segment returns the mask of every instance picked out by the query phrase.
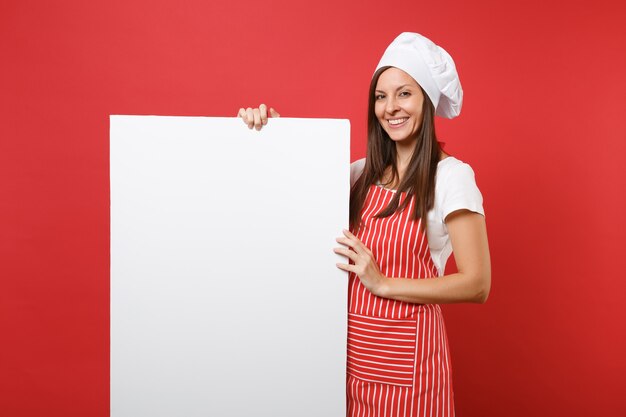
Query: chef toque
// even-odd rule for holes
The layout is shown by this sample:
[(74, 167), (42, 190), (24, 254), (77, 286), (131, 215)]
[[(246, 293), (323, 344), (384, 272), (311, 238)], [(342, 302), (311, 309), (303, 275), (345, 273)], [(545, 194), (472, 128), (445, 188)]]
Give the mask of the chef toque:
[(435, 114), (439, 116), (451, 119), (459, 115), (462, 108), (463, 92), (453, 59), (446, 51), (427, 38), (417, 33), (404, 32), (397, 37), (387, 48), (376, 68), (376, 70), (386, 66), (393, 66), (406, 72), (420, 85), (429, 97), (436, 109)]

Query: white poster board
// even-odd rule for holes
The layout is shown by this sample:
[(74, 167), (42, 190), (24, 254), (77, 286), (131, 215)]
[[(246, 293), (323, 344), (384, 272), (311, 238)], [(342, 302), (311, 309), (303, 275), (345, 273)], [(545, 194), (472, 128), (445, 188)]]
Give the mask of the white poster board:
[(111, 417), (163, 416), (266, 417), (345, 416), (346, 304), (347, 275), (334, 266), (341, 258), (332, 252), (336, 238), (347, 225), (349, 198), (349, 124), (347, 120), (273, 118), (260, 132), (248, 129), (239, 118), (110, 116), (111, 247)]

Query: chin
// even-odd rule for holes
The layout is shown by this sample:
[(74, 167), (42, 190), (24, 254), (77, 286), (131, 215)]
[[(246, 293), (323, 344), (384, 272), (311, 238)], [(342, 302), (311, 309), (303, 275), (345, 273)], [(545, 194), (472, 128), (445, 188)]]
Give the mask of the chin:
[(411, 141), (411, 138), (409, 136), (405, 136), (393, 135), (393, 136), (388, 134), (388, 135), (393, 142), (406, 142)]

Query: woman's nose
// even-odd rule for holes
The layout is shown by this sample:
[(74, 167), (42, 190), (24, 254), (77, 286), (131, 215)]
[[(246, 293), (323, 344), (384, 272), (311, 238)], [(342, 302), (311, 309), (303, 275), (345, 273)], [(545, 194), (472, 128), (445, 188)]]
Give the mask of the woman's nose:
[(388, 97), (387, 101), (386, 102), (386, 109), (385, 107), (386, 112), (391, 113), (395, 112), (398, 108), (398, 104), (396, 99), (393, 97)]

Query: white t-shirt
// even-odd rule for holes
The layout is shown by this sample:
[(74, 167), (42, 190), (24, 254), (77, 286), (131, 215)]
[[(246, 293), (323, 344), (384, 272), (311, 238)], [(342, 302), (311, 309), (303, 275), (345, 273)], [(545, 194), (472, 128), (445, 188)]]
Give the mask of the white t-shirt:
[[(446, 263), (452, 251), (452, 247), (447, 228), (444, 220), (448, 214), (456, 210), (465, 209), (484, 215), (483, 200), (481, 193), (476, 184), (473, 170), (470, 166), (454, 157), (450, 156), (439, 161), (437, 168), (434, 207), (428, 212), (427, 237), (432, 258), (439, 276), (443, 276)], [(360, 159), (350, 165), (351, 185), (358, 179), (362, 172), (365, 164), (365, 159)]]

